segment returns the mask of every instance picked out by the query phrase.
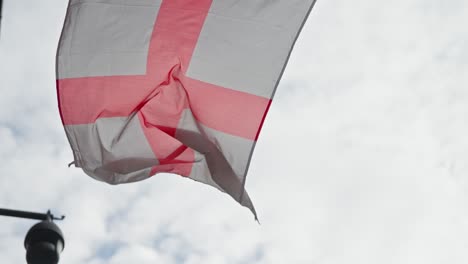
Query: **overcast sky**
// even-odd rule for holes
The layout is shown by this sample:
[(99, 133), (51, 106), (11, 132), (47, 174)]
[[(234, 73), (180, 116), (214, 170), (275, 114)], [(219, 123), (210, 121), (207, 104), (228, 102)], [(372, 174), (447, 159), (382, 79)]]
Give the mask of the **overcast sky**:
[[(138, 183), (112, 186), (93, 180), (77, 168), (66, 168), (73, 158), (59, 118), (55, 89), (55, 53), (67, 5), (66, 0), (5, 0), (0, 45), (0, 207), (44, 212), (50, 208), (56, 214), (66, 214), (66, 220), (58, 223), (65, 234), (66, 244), (61, 263), (120, 264), (134, 263), (201, 264), (285, 264), (402, 264), (467, 264), (468, 258), (468, 1), (402, 0), (386, 1), (364, 0), (318, 0), (297, 43), (277, 92), (253, 156), (247, 183), (247, 189), (256, 206), (261, 225), (257, 224), (249, 211), (216, 189), (174, 175), (162, 174)], [(2, 217), (0, 221), (0, 263), (25, 263), (23, 240), (25, 234), (34, 221)]]

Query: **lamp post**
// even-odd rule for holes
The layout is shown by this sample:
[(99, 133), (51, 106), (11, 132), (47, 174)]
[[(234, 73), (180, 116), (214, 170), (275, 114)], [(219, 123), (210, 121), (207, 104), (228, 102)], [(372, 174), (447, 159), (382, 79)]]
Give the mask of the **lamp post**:
[(2, 14), (2, 10), (3, 0), (0, 0), (0, 34), (1, 32), (1, 26)]
[(24, 211), (5, 209), (0, 208), (0, 215), (7, 216), (40, 220), (42, 221), (31, 227), (26, 235), (24, 245), (26, 249), (26, 259), (28, 264), (57, 264), (59, 261), (59, 257), (64, 248), (64, 238), (62, 233), (58, 226), (52, 220), (63, 220), (66, 216), (56, 217), (52, 215), (49, 210), (46, 214)]

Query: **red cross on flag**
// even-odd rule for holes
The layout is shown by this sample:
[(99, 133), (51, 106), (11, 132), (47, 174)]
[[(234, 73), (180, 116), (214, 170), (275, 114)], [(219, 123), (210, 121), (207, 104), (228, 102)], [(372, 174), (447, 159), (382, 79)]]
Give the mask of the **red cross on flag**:
[(227, 193), (255, 214), (254, 207), (244, 188), (249, 162), (265, 117), (294, 43), (313, 5), (315, 0), (70, 0), (57, 53), (57, 89), (60, 113), (73, 152), (75, 166), (82, 168), (90, 177), (112, 184), (118, 184), (142, 180), (161, 172), (173, 173), (211, 185)]

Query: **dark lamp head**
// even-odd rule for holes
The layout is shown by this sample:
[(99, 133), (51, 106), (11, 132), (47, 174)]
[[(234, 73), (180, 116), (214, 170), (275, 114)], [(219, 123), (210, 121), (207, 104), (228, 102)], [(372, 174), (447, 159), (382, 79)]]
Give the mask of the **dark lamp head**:
[(61, 231), (57, 225), (51, 221), (46, 220), (36, 224), (29, 230), (27, 234), (24, 242), (26, 250), (26, 259), (28, 264), (57, 264), (59, 260), (60, 253), (64, 250), (64, 240), (63, 235)]

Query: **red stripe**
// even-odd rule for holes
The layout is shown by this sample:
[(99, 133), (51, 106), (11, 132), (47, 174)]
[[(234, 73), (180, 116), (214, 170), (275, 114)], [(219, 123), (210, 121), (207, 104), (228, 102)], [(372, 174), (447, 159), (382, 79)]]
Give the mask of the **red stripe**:
[(187, 91), (192, 112), (197, 120), (201, 123), (216, 130), (248, 139), (255, 140), (258, 130), (261, 125), (265, 111), (268, 107), (270, 100), (266, 98), (242, 92), (224, 88), (211, 84), (188, 78), (184, 79), (185, 89)]
[(141, 120), (145, 121), (143, 127), (147, 138), (156, 156), (160, 162), (159, 166), (152, 167), (151, 175), (160, 172), (170, 172), (189, 177), (194, 159), (194, 151), (175, 139), (175, 132), (184, 109), (189, 107), (183, 84), (180, 82), (180, 77), (186, 70), (205, 19), (211, 5), (211, 0), (181, 1), (163, 1), (155, 25), (148, 57), (147, 72), (148, 76), (165, 76), (165, 83), (156, 88), (158, 92), (141, 109), (139, 115)]
[(104, 77), (91, 77), (67, 79), (58, 80), (58, 87), (60, 94), (60, 99), (59, 103), (63, 116), (64, 125), (94, 123), (98, 118), (105, 117), (117, 117), (126, 116), (135, 111), (146, 98), (150, 97), (153, 91), (154, 83), (153, 84), (144, 76), (108, 76)]
[(160, 164), (152, 168), (150, 175), (153, 175), (159, 172), (169, 172), (188, 177), (191, 171), (194, 159), (194, 151), (184, 145), (172, 136), (157, 128), (147, 121), (140, 111), (138, 116), (145, 135), (155, 155), (158, 159)]
[(212, 0), (194, 0), (190, 1), (184, 0), (172, 0), (170, 1), (163, 1), (160, 7), (158, 16), (155, 24), (149, 51), (147, 67), (147, 74), (151, 76), (160, 74), (167, 71), (167, 67), (173, 67), (173, 65), (180, 64), (183, 71), (185, 73), (194, 50), (204, 22), (207, 14), (211, 5)]

